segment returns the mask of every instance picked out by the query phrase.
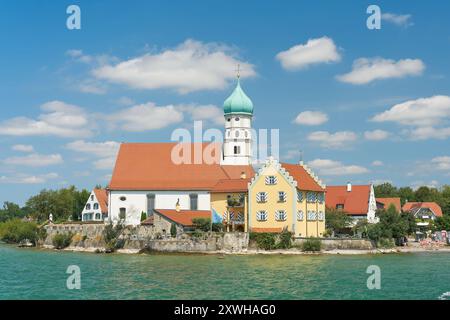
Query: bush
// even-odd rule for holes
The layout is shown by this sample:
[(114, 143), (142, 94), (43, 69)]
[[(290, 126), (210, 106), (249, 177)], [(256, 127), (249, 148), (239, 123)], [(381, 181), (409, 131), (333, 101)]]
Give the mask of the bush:
[(105, 248), (107, 252), (112, 252), (124, 246), (124, 241), (119, 241), (119, 237), (122, 233), (124, 226), (120, 223), (115, 224), (117, 225), (113, 225), (110, 221), (110, 223), (106, 225), (103, 231), (103, 238), (105, 242)]
[(292, 233), (286, 230), (283, 231), (283, 232), (279, 234), (279, 241), (276, 245), (276, 248), (281, 249), (288, 249), (292, 247)]
[(0, 239), (8, 243), (19, 243), (23, 241), (28, 240), (35, 245), (39, 237), (38, 234), (38, 228), (36, 224), (32, 222), (26, 222), (19, 219), (12, 219), (0, 224)]
[(320, 251), (321, 249), (322, 244), (320, 239), (309, 238), (302, 243), (302, 251), (315, 252)]
[(223, 232), (223, 224), (221, 223), (213, 223), (212, 226), (212, 231), (215, 232)]
[(141, 212), (141, 216), (140, 220), (141, 222), (147, 219), (147, 214), (143, 211)]
[(271, 250), (276, 248), (276, 234), (272, 233), (250, 233), (250, 239), (255, 241), (257, 245), (258, 248), (266, 250)]
[(61, 233), (57, 234), (53, 237), (52, 242), (55, 248), (58, 249), (63, 249), (67, 247), (71, 244), (72, 240), (73, 234), (69, 232), (70, 233)]
[(211, 226), (211, 219), (209, 218), (195, 218), (191, 220), (195, 229), (198, 229), (202, 231), (207, 232), (210, 230)]

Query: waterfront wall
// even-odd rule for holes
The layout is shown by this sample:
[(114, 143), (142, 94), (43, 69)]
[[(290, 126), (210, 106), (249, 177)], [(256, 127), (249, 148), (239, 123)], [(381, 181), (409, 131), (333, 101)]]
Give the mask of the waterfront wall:
[[(339, 249), (340, 250), (371, 250), (376, 248), (371, 241), (364, 239), (329, 239), (325, 238), (321, 240), (322, 246), (322, 250), (326, 251)], [(303, 242), (307, 240), (306, 238), (295, 238), (293, 244), (297, 246), (301, 246)]]
[[(209, 234), (205, 233), (199, 238), (184, 234), (174, 238), (161, 238), (161, 234), (152, 226), (148, 225), (142, 225), (134, 227), (126, 227), (123, 231), (120, 237), (124, 242), (123, 250), (141, 251), (142, 250), (164, 252), (212, 252), (216, 251), (241, 252), (247, 250), (249, 239), (248, 233), (238, 232)], [(73, 233), (72, 242), (68, 249), (95, 251), (95, 250), (104, 251), (105, 247), (105, 243), (103, 237), (104, 224), (86, 224), (55, 224), (44, 226), (47, 232), (47, 236), (43, 244), (44, 247), (53, 248), (53, 237), (57, 234), (61, 233), (66, 234)]]

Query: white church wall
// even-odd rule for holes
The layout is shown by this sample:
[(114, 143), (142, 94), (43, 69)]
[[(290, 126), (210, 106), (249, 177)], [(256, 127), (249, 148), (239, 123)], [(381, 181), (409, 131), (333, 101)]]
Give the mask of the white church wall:
[(142, 211), (147, 212), (147, 194), (155, 194), (155, 209), (174, 209), (178, 199), (182, 210), (190, 210), (190, 194), (198, 194), (198, 210), (210, 210), (210, 194), (206, 191), (110, 191), (110, 198), (109, 213), (112, 221), (118, 221), (119, 219), (120, 208), (126, 208), (126, 218), (125, 220), (127, 225), (139, 225)]

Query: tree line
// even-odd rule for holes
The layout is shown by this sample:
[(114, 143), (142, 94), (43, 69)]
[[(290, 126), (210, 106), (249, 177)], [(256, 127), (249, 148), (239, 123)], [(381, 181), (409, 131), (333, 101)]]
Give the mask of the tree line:
[(22, 207), (15, 203), (7, 201), (3, 204), (3, 208), (0, 209), (0, 222), (4, 222), (13, 219), (17, 218), (21, 219), (26, 217), (31, 218), (39, 223), (48, 220), (49, 215), (52, 214), (54, 222), (65, 221), (69, 219), (74, 221), (81, 220), (81, 213), (90, 195), (90, 191), (83, 189), (79, 190), (74, 186), (69, 186), (71, 187), (54, 190), (43, 189), (36, 195), (30, 197)]

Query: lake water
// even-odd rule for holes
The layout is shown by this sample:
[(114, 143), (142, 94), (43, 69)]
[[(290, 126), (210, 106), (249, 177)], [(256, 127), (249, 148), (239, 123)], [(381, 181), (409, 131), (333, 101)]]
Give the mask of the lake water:
[[(215, 255), (149, 255), (99, 254), (60, 252), (35, 249), (22, 249), (0, 244), (0, 299), (437, 299), (450, 290), (450, 253), (430, 253), (344, 256), (329, 255), (301, 256), (260, 255), (256, 256), (226, 256), (222, 259)], [(70, 290), (66, 288), (67, 270), (68, 265), (78, 265), (81, 270), (81, 290)], [(378, 265), (381, 270), (381, 290), (368, 290), (366, 283), (368, 276), (365, 271), (369, 265)]]

